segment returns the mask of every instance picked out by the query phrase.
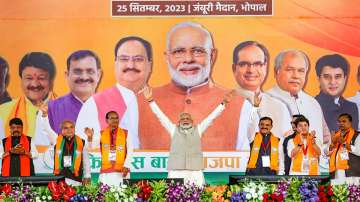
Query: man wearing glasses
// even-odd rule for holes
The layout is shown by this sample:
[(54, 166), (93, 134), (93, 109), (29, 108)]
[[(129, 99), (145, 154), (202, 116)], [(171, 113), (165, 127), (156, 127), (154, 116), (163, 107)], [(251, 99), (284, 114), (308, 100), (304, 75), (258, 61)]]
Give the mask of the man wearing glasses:
[[(135, 93), (144, 86), (147, 81), (151, 71), (152, 59), (152, 53), (151, 44), (147, 41), (139, 37), (131, 36), (119, 40), (115, 47), (115, 76), (117, 81), (116, 85), (111, 88), (107, 89), (92, 96), (83, 106), (80, 111), (76, 124), (76, 131), (81, 137), (85, 138), (87, 137), (83, 130), (88, 127), (94, 130), (93, 134), (93, 144), (100, 142), (100, 131), (104, 130), (107, 126), (105, 117), (107, 112), (114, 111), (119, 115), (119, 127), (128, 131), (128, 134), (132, 139), (133, 144), (135, 149), (139, 147), (138, 133), (138, 108)], [(88, 145), (93, 148), (97, 148), (101, 145)]]
[[(218, 85), (212, 80), (211, 75), (212, 68), (214, 64), (217, 52), (213, 45), (212, 35), (202, 25), (191, 22), (182, 22), (171, 28), (167, 35), (167, 46), (164, 54), (171, 78), (171, 82), (162, 86), (153, 89), (153, 97), (170, 121), (174, 123), (178, 121), (178, 115), (183, 112), (191, 114), (195, 125), (201, 123), (221, 101), (222, 99), (229, 90)], [(251, 103), (247, 101), (240, 96), (235, 96), (233, 100), (222, 113), (204, 133), (201, 139), (203, 150), (236, 150), (238, 135), (242, 137), (240, 149), (249, 149), (249, 145), (246, 135), (249, 122), (255, 119), (254, 124), (257, 124), (258, 120), (253, 116), (249, 117), (253, 110)], [(139, 95), (139, 131), (142, 149), (168, 150), (170, 147), (170, 138), (167, 132), (160, 124), (157, 118), (152, 112), (143, 95)]]
[[(285, 104), (267, 94), (262, 92), (261, 87), (265, 80), (269, 65), (269, 53), (265, 46), (255, 41), (245, 41), (236, 46), (233, 52), (233, 63), (232, 67), (235, 78), (239, 86), (237, 90), (237, 93), (254, 103), (254, 95), (258, 93), (261, 100), (259, 108), (260, 110), (260, 117), (270, 117), (273, 121), (273, 126), (272, 131), (275, 136), (281, 139), (284, 138), (291, 129), (290, 120), (291, 122), (290, 114)], [(256, 128), (254, 126), (253, 131), (248, 133), (250, 142), (253, 140)]]
[(351, 115), (352, 119), (352, 127), (356, 129), (359, 123), (358, 110), (356, 104), (345, 99), (342, 96), (343, 91), (344, 91), (349, 71), (349, 64), (343, 56), (336, 54), (331, 55), (327, 55), (323, 56), (317, 61), (316, 66), (316, 71), (320, 85), (320, 92), (315, 98), (321, 106), (325, 119), (330, 131), (338, 131), (337, 117), (341, 114), (346, 113)]

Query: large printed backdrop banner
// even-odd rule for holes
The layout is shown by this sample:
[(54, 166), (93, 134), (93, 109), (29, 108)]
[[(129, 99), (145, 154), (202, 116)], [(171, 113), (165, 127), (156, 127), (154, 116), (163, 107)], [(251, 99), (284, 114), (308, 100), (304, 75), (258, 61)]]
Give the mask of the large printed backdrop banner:
[[(175, 24), (187, 21), (198, 23), (207, 29), (212, 35), (217, 54), (211, 73), (212, 80), (218, 85), (225, 87), (228, 91), (238, 87), (232, 68), (232, 60), (234, 47), (244, 41), (253, 40), (265, 45), (270, 54), (268, 74), (262, 88), (264, 92), (276, 85), (274, 66), (274, 58), (280, 52), (286, 49), (296, 49), (301, 50), (307, 54), (310, 60), (310, 67), (303, 91), (314, 97), (319, 94), (320, 90), (318, 78), (314, 67), (317, 60), (324, 55), (339, 54), (346, 58), (349, 64), (349, 72), (342, 96), (346, 98), (354, 96), (360, 88), (357, 79), (357, 73), (360, 62), (360, 8), (356, 1), (347, 0), (319, 1), (308, 0), (266, 1), (272, 3), (272, 15), (252, 16), (205, 16), (112, 16), (111, 1), (84, 0), (72, 1), (67, 0), (39, 1), (28, 1), (14, 0), (10, 2), (2, 0), (0, 4), (2, 11), (0, 15), (0, 56), (8, 62), (10, 79), (7, 90), (14, 101), (24, 95), (19, 74), (19, 64), (24, 55), (30, 52), (39, 51), (48, 53), (54, 61), (56, 68), (56, 76), (54, 81), (53, 90), (58, 96), (63, 96), (69, 92), (65, 74), (67, 65), (66, 60), (71, 53), (77, 50), (88, 49), (96, 53), (101, 61), (103, 75), (96, 92), (100, 92), (111, 87), (117, 82), (115, 75), (114, 48), (119, 39), (129, 36), (138, 36), (145, 39), (151, 43), (153, 52), (152, 70), (148, 84), (154, 88), (154, 97), (161, 96), (168, 96), (160, 101), (159, 105), (165, 104), (165, 113), (172, 110), (184, 110), (194, 113), (195, 123), (200, 123), (205, 117), (203, 112), (198, 112), (188, 106), (174, 104), (174, 109), (170, 109), (166, 101), (170, 102), (173, 97), (156, 90), (158, 87), (172, 91), (173, 86), (163, 86), (169, 84), (171, 80), (165, 54), (167, 33)], [(229, 138), (229, 142), (217, 141), (213, 135), (220, 133), (215, 128), (209, 128), (209, 134), (205, 133), (202, 141), (208, 151), (223, 151), (224, 157), (230, 158), (220, 163), (220, 157), (209, 152), (206, 158), (219, 158), (210, 168), (223, 168), (227, 166), (233, 168), (235, 164), (244, 171), (245, 167), (233, 162), (226, 162), (233, 157), (225, 152), (237, 150), (248, 150), (248, 147), (239, 146), (239, 135), (246, 138), (246, 134), (239, 132), (232, 135), (234, 139)], [(144, 141), (144, 135), (139, 134), (139, 149), (153, 150), (155, 158), (158, 153), (168, 149), (168, 137), (163, 140), (159, 138)], [(195, 101), (196, 97), (179, 95), (187, 104), (202, 108), (205, 102), (213, 108), (207, 109), (206, 116), (221, 102), (224, 91), (213, 93), (214, 99)], [(41, 168), (37, 168), (42, 172), (51, 172), (52, 162), (52, 152), (48, 152), (39, 144)], [(0, 107), (0, 137), (8, 136), (8, 118), (13, 111)], [(220, 115), (219, 119), (214, 121), (214, 125), (227, 123), (226, 129), (245, 121), (244, 117), (237, 118), (236, 123), (224, 122), (231, 120)], [(148, 113), (148, 108), (142, 109), (143, 99), (140, 94), (138, 101), (140, 113), (139, 126), (143, 125), (146, 118), (141, 117), (142, 113)], [(92, 165), (93, 169), (98, 169), (100, 165), (97, 150), (95, 150)], [(28, 134), (36, 139), (34, 117), (28, 116), (27, 119), (34, 119), (29, 129), (34, 134)], [(137, 164), (145, 153), (139, 153), (134, 159), (133, 166), (138, 169)], [(169, 115), (175, 123), (179, 114)], [(145, 129), (163, 128), (157, 123), (156, 127), (146, 126)], [(246, 106), (243, 100), (235, 103), (241, 106)], [(241, 113), (239, 108), (231, 113)], [(167, 166), (158, 166), (159, 162), (155, 162), (159, 169)], [(246, 4), (253, 1), (240, 1)], [(240, 164), (247, 163), (245, 158)], [(288, 121), (286, 125), (290, 129)]]

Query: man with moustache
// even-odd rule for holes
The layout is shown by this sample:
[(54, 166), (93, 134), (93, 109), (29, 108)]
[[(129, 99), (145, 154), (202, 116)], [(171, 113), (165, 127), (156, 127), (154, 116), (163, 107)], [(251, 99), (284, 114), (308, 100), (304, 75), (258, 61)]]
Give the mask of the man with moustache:
[(40, 124), (48, 133), (49, 137), (37, 136), (35, 141), (37, 145), (49, 145), (49, 143), (53, 145), (56, 143), (57, 135), (61, 133), (61, 125), (64, 120), (68, 120), (75, 123), (80, 110), (85, 101), (94, 94), (100, 80), (102, 74), (100, 61), (97, 55), (93, 52), (89, 50), (79, 50), (72, 53), (67, 60), (67, 69), (65, 72), (66, 79), (70, 89), (70, 93), (67, 94), (54, 100), (49, 101), (47, 106), (43, 106), (41, 112), (37, 117)]
[[(208, 116), (221, 100), (228, 91), (228, 90), (214, 83), (210, 77), (211, 69), (215, 61), (217, 50), (214, 48), (211, 34), (202, 25), (191, 22), (182, 22), (171, 28), (167, 35), (167, 49), (164, 53), (168, 65), (168, 69), (172, 79), (170, 83), (153, 89), (153, 96), (159, 106), (171, 122), (177, 122), (179, 113), (186, 112), (191, 114), (194, 124), (198, 124)], [(246, 101), (241, 96), (235, 96), (233, 100), (207, 130), (201, 138), (202, 144), (202, 149), (209, 151), (242, 149), (249, 150), (249, 145), (247, 137), (248, 123), (252, 121), (257, 125), (257, 120), (253, 121), (257, 116), (250, 102)], [(139, 94), (139, 124), (140, 144), (142, 149), (168, 150), (170, 147), (170, 138), (167, 131), (161, 126), (158, 120), (143, 96)], [(160, 138), (163, 141), (153, 141)], [(238, 135), (241, 140), (237, 143)]]
[(344, 181), (346, 177), (360, 177), (360, 172), (359, 168), (360, 164), (360, 143), (359, 132), (355, 130), (352, 126), (352, 118), (350, 114), (344, 113), (338, 116), (339, 131), (333, 134), (331, 143), (328, 148), (328, 156), (330, 156), (329, 171), (332, 178), (338, 179)]
[(204, 169), (202, 148), (201, 143), (201, 138), (203, 134), (216, 118), (222, 113), (234, 94), (233, 92), (226, 94), (222, 102), (203, 120), (199, 124), (195, 125), (192, 118), (191, 114), (184, 112), (180, 113), (179, 121), (175, 124), (169, 120), (169, 119), (162, 111), (154, 100), (151, 88), (145, 87), (143, 93), (153, 113), (155, 114), (159, 121), (168, 133), (171, 139), (170, 153), (169, 153), (167, 169), (168, 171), (168, 178), (184, 178), (184, 183), (195, 184), (202, 187), (205, 183), (204, 177), (202, 171)]
[(34, 144), (31, 140), (31, 137), (26, 136), (23, 132), (23, 123), (21, 119), (17, 118), (10, 119), (9, 125), (10, 131), (10, 135), (1, 140), (3, 145), (0, 149), (0, 158), (2, 158), (2, 177), (10, 177), (31, 176), (35, 175), (33, 162), (33, 158), (36, 158), (38, 154)]
[(321, 154), (321, 150), (319, 146), (316, 142), (315, 131), (309, 132), (309, 120), (304, 117), (300, 117), (295, 120), (296, 134), (294, 138), (289, 141), (287, 149), (289, 157), (292, 159), (290, 171), (290, 175), (319, 175), (319, 158)]
[[(117, 62), (116, 64), (119, 70), (118, 75), (118, 79), (120, 84), (127, 88), (131, 90), (136, 94), (146, 85), (148, 81), (152, 71), (152, 48), (150, 43), (143, 39), (133, 36), (122, 38), (118, 43), (115, 48), (115, 53)], [(144, 54), (139, 54), (139, 50), (140, 48), (143, 52), (145, 48), (147, 60), (144, 56)]]
[(310, 64), (309, 60), (306, 54), (299, 50), (291, 49), (280, 52), (275, 59), (275, 76), (277, 84), (267, 91), (268, 94), (284, 103), (287, 107), (291, 115), (297, 114), (301, 114), (309, 118), (310, 126), (310, 130), (315, 130), (317, 135), (316, 141), (318, 145), (322, 146), (323, 143), (327, 143), (330, 139), (330, 133), (324, 119), (321, 107), (315, 99), (302, 90), (305, 83)]
[[(23, 57), (19, 65), (19, 75), (21, 79), (21, 85), (24, 95), (7, 103), (0, 105), (0, 118), (4, 123), (16, 117), (22, 119), (24, 131), (28, 136), (32, 137), (42, 132), (37, 126), (36, 119), (36, 115), (38, 111), (38, 107), (43, 103), (55, 97), (51, 91), (53, 87), (53, 79), (54, 81), (56, 71), (54, 63), (51, 57), (47, 53), (39, 52), (30, 52)], [(4, 129), (0, 130), (1, 135), (6, 133), (1, 131), (8, 131), (10, 126), (3, 124)]]
[(320, 86), (320, 92), (315, 98), (319, 103), (322, 108), (323, 114), (330, 131), (337, 131), (338, 129), (337, 118), (340, 114), (345, 113), (350, 114), (352, 118), (352, 128), (358, 128), (359, 120), (358, 114), (359, 114), (356, 104), (347, 100), (342, 97), (342, 94), (344, 90), (346, 85), (349, 72), (349, 65), (345, 58), (337, 53), (332, 55), (325, 55), (320, 58), (316, 63), (316, 72)]
[(269, 117), (261, 117), (259, 123), (259, 132), (256, 133), (254, 139), (250, 144), (251, 150), (250, 156), (247, 168), (246, 175), (259, 175), (263, 176), (270, 175), (284, 175), (284, 157), (282, 145), (280, 139), (274, 134), (271, 131), (273, 123), (272, 119)]
[[(272, 131), (277, 137), (282, 138), (291, 130), (289, 122), (290, 122), (290, 114), (285, 104), (267, 94), (262, 92), (261, 87), (265, 80), (269, 65), (269, 53), (265, 46), (255, 41), (245, 41), (236, 46), (233, 52), (233, 63), (232, 67), (235, 78), (239, 86), (237, 89), (237, 93), (254, 103), (253, 99), (255, 94), (259, 94), (261, 101), (259, 108), (261, 118), (262, 117), (271, 117), (273, 124)], [(255, 131), (248, 133), (250, 140), (253, 140)]]
[(107, 127), (101, 131), (101, 135), (100, 139), (93, 140), (99, 142), (92, 142), (93, 138), (94, 130), (89, 128), (85, 128), (85, 132), (87, 136), (90, 143), (90, 146), (95, 145), (100, 145), (101, 159), (101, 167), (100, 171), (99, 182), (112, 186), (118, 186), (123, 182), (123, 178), (129, 177), (130, 169), (130, 164), (132, 160), (133, 146), (132, 141), (132, 137), (128, 136), (128, 131), (119, 127), (119, 115), (114, 111), (110, 111), (106, 113), (106, 117)]
[[(98, 93), (89, 98), (80, 110), (76, 124), (76, 132), (82, 137), (86, 139), (85, 128), (90, 127), (94, 130), (94, 142), (99, 142), (100, 136), (100, 131), (105, 129), (108, 126), (105, 118), (106, 113), (110, 111), (116, 111), (120, 118), (119, 127), (127, 130), (129, 135), (132, 139), (134, 148), (139, 148), (138, 129), (138, 107), (136, 98), (134, 92), (143, 87), (146, 82), (151, 71), (152, 59), (152, 53), (151, 44), (147, 41), (139, 37), (131, 36), (119, 40), (115, 47), (115, 74), (117, 82), (116, 85), (111, 88)], [(98, 147), (99, 145), (93, 145), (94, 147)]]
[(79, 186), (90, 183), (91, 174), (90, 167), (90, 162), (85, 141), (75, 134), (75, 126), (73, 122), (69, 120), (64, 120), (60, 127), (61, 131), (57, 137), (55, 146), (54, 165), (54, 175), (61, 175), (65, 177), (65, 182), (70, 185), (75, 186)]
[(4, 58), (0, 57), (0, 104), (11, 101), (11, 98), (9, 94), (6, 89), (9, 83), (9, 66), (7, 62)]

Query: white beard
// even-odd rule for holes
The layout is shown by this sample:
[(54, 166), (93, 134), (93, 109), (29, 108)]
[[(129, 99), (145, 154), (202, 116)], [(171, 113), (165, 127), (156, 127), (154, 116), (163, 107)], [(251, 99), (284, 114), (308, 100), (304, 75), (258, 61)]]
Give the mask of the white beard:
[[(184, 87), (193, 87), (198, 85), (202, 83), (209, 78), (211, 69), (210, 60), (209, 62), (206, 66), (202, 66), (198, 64), (185, 64), (187, 65), (181, 64), (179, 65), (176, 70), (173, 68), (171, 64), (167, 61), (169, 72), (173, 81), (180, 85)], [(180, 72), (180, 68), (181, 69), (185, 67), (190, 67), (195, 68), (193, 67), (199, 68), (199, 72), (197, 74), (193, 75), (185, 75)]]
[(179, 127), (180, 134), (181, 133), (185, 135), (191, 135), (193, 132), (193, 128), (194, 128), (192, 124), (188, 124), (184, 125), (185, 124), (180, 124)]

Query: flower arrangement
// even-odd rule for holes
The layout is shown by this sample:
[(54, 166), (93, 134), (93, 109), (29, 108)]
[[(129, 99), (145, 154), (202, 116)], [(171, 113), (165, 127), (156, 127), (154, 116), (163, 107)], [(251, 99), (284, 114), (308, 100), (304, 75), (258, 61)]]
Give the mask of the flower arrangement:
[(92, 184), (76, 187), (69, 186), (64, 181), (56, 182), (51, 182), (46, 186), (35, 187), (30, 185), (25, 185), (21, 183), (13, 184), (6, 184), (0, 187), (0, 201), (33, 202), (63, 201), (94, 202), (110, 202), (114, 201), (133, 202), (148, 202), (152, 201), (161, 202), (256, 202), (264, 201), (263, 202), (304, 201), (337, 202), (351, 202), (360, 201), (360, 185), (339, 185), (321, 184), (311, 179), (300, 180), (296, 178), (287, 180), (283, 180), (275, 184), (271, 184), (260, 181), (255, 181), (245, 180), (233, 185), (225, 185), (200, 187), (193, 184), (167, 183), (163, 180), (157, 181), (141, 181), (132, 185), (123, 185), (116, 187), (109, 186), (104, 184)]
[(302, 184), (301, 184), (299, 188), (299, 192), (301, 195), (301, 200), (307, 202), (315, 202), (319, 200), (318, 193), (318, 187), (317, 189), (318, 184), (317, 182), (311, 179), (306, 179), (308, 180), (304, 180)]
[(355, 202), (360, 201), (360, 187), (355, 185), (350, 185), (348, 188), (349, 192), (348, 199), (349, 202)]
[(332, 189), (334, 194), (334, 198), (336, 201), (337, 202), (347, 202), (348, 197), (349, 193), (348, 186), (346, 185), (335, 185), (331, 187), (333, 188)]
[(329, 184), (325, 185), (321, 185), (318, 187), (318, 191), (319, 201), (324, 202), (335, 202), (335, 199), (333, 199), (333, 195), (334, 195), (332, 188), (333, 187)]
[(258, 181), (251, 181), (245, 180), (242, 185), (242, 192), (243, 190), (246, 194), (246, 199), (251, 202), (255, 202), (262, 201), (264, 193), (268, 192), (269, 190), (269, 185), (264, 182)]
[(200, 201), (201, 192), (203, 192), (203, 187), (199, 187), (194, 184), (183, 184), (177, 183), (171, 182), (173, 183), (168, 184), (168, 188), (165, 194), (166, 200), (168, 202), (196, 202)]

